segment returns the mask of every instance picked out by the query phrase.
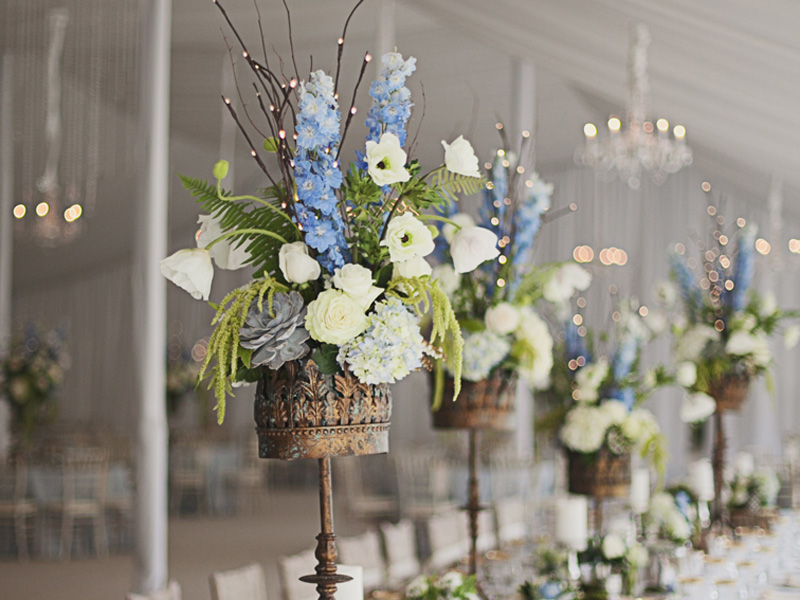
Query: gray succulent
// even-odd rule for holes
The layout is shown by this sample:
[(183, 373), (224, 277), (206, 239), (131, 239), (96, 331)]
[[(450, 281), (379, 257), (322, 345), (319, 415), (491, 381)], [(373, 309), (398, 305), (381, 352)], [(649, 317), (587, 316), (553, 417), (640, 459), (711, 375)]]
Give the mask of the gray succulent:
[(306, 310), (302, 296), (296, 290), (289, 293), (276, 293), (273, 299), (273, 313), (271, 315), (266, 297), (262, 306), (263, 310), (259, 310), (257, 298), (252, 304), (244, 325), (240, 330), (240, 342), (243, 347), (254, 351), (251, 360), (251, 366), (265, 366), (273, 370), (279, 369), (285, 362), (301, 358), (309, 352), (310, 348), (305, 342), (309, 339), (309, 334), (304, 326)]

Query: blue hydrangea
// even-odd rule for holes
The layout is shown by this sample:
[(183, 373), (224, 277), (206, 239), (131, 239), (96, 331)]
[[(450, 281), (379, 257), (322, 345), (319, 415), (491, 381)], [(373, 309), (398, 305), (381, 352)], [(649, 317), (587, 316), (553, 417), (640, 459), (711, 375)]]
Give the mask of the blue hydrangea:
[(305, 243), (318, 252), (318, 260), (330, 273), (348, 261), (348, 250), (344, 234), (344, 222), (337, 208), (336, 190), (342, 185), (343, 178), (335, 157), (341, 140), (340, 127), (340, 115), (333, 91), (334, 86), (332, 78), (320, 70), (310, 74), (308, 82), (301, 83), (296, 132), (297, 136), (294, 169), (298, 200), (295, 207), (297, 221), (305, 233)]
[(487, 378), (492, 369), (501, 363), (511, 351), (511, 345), (507, 336), (502, 336), (487, 330), (464, 335), (462, 378), (471, 381), (479, 381)]
[(416, 315), (399, 300), (394, 297), (376, 304), (374, 312), (369, 315), (367, 329), (360, 335), (340, 347), (337, 359), (340, 365), (345, 366), (361, 381), (368, 384), (392, 383), (403, 378), (412, 371), (421, 367), (425, 346)]
[(412, 57), (406, 60), (398, 52), (389, 52), (382, 57), (382, 66), (378, 79), (371, 84), (369, 94), (373, 102), (366, 119), (366, 123), (368, 130), (367, 140), (379, 141), (381, 135), (386, 132), (394, 133), (399, 138), (401, 146), (405, 144), (406, 138), (406, 125), (411, 113), (412, 104), (410, 100), (411, 94), (405, 84), (406, 78), (416, 70), (416, 59)]

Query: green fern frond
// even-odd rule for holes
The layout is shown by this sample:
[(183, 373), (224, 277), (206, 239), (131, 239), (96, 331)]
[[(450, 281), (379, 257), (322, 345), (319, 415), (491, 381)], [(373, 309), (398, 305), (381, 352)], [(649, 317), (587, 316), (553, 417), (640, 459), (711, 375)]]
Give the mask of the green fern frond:
[(221, 302), (212, 321), (215, 328), (210, 337), (207, 352), (198, 376), (198, 384), (205, 379), (210, 369), (210, 378), (208, 389), (214, 389), (218, 421), (220, 425), (224, 420), (227, 394), (232, 394), (232, 383), (238, 370), (239, 348), (239, 332), (244, 323), (253, 300), (257, 299), (260, 311), (263, 306), (263, 298), (267, 296), (268, 308), (272, 311), (274, 293), (289, 290), (271, 277), (264, 277), (232, 291)]
[(248, 229), (248, 233), (231, 236), (234, 245), (238, 247), (244, 244), (250, 256), (249, 263), (255, 267), (254, 277), (274, 274), (278, 267), (278, 254), (282, 242), (275, 238), (257, 233), (256, 230), (269, 231), (290, 242), (299, 240), (301, 235), (282, 207), (277, 190), (270, 188), (264, 190), (263, 199), (244, 197), (233, 198), (223, 191), (221, 198), (216, 187), (206, 181), (179, 175), (183, 184), (203, 210), (214, 216), (219, 222), (224, 232)]
[(440, 167), (430, 174), (430, 184), (449, 202), (456, 201), (458, 193), (467, 196), (476, 194), (485, 188), (486, 184), (486, 180), (482, 177), (471, 177), (451, 172), (444, 167)]

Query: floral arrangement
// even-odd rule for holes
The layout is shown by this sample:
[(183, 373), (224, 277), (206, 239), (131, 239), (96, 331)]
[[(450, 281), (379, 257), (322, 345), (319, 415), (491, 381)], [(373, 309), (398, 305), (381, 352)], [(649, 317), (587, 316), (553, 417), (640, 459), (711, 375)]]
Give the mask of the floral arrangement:
[(167, 367), (166, 390), (167, 410), (169, 414), (174, 415), (177, 411), (182, 400), (191, 392), (195, 390), (197, 381), (197, 377), (200, 371), (201, 363), (195, 360), (189, 355), (181, 354), (175, 358), (169, 357)]
[[(611, 592), (614, 579), (622, 578), (617, 585), (630, 593), (635, 588), (639, 570), (647, 566), (649, 561), (649, 551), (641, 544), (635, 541), (635, 536), (622, 531), (609, 533), (604, 536), (593, 538), (585, 551), (581, 552), (578, 557), (581, 564), (591, 568), (581, 568), (582, 575), (581, 588), (585, 598), (600, 598)], [(620, 590), (615, 590), (615, 595), (619, 595)]]
[[(710, 394), (714, 385), (726, 378), (751, 379), (768, 371), (772, 358), (767, 339), (778, 331), (783, 320), (797, 314), (793, 311), (782, 311), (771, 293), (761, 297), (750, 287), (754, 273), (756, 227), (739, 218), (737, 230), (727, 235), (723, 231), (724, 218), (718, 216), (715, 206), (709, 206), (708, 214), (712, 217), (713, 242), (708, 245), (698, 242), (701, 257), (688, 256), (686, 247), (678, 242), (670, 256), (671, 276), (678, 290), (666, 283), (661, 284), (658, 294), (667, 307), (679, 305), (680, 317), (673, 321), (676, 368), (667, 377), (688, 391), (680, 412), (682, 420), (691, 423), (702, 422), (715, 412), (716, 404)], [(800, 330), (794, 327), (786, 329), (785, 341), (788, 349), (796, 344), (800, 335)]]
[(764, 507), (775, 507), (781, 485), (778, 477), (774, 471), (766, 467), (756, 468), (752, 454), (740, 452), (735, 457), (733, 466), (734, 470), (733, 477), (729, 484), (731, 493), (729, 504), (731, 508), (739, 508), (758, 509)]
[(686, 491), (679, 491), (675, 494), (664, 491), (655, 493), (651, 498), (648, 509), (643, 518), (646, 530), (661, 539), (665, 539), (680, 544), (684, 543), (692, 537), (693, 530), (692, 525), (692, 508), (690, 499)]
[(56, 408), (55, 393), (63, 381), (64, 373), (69, 364), (69, 356), (64, 348), (65, 332), (63, 328), (43, 332), (35, 323), (28, 323), (21, 335), (12, 339), (8, 355), (0, 364), (0, 395), (8, 398), (22, 441), (29, 443), (37, 426), (44, 420), (53, 416)]
[(477, 593), (476, 576), (463, 576), (460, 572), (450, 571), (440, 576), (431, 576), (421, 575), (412, 580), (406, 588), (405, 595), (408, 600), (479, 600), (480, 596)]
[[(199, 377), (211, 376), (209, 387), (215, 391), (219, 421), (224, 417), (225, 399), (234, 382), (257, 380), (260, 369), (278, 370), (288, 361), (311, 358), (324, 375), (348, 370), (365, 384), (392, 383), (447, 353), (459, 391), (463, 342), (458, 321), (439, 281), (433, 277), (424, 257), (435, 251), (435, 229), (425, 222), (446, 217), (422, 212), (429, 209), (444, 212), (460, 193), (474, 194), (484, 186), (471, 145), (461, 137), (446, 146), (443, 164), (427, 172), (407, 154), (406, 126), (414, 105), (405, 80), (415, 72), (416, 60), (392, 51), (382, 57), (380, 75), (368, 88), (372, 103), (366, 119), (368, 134), (349, 167), (340, 162), (344, 141), (356, 111), (354, 101), (371, 56), (366, 54), (346, 117), (340, 113), (338, 81), (345, 34), (341, 36), (335, 74), (317, 70), (302, 78), (294, 61), (280, 61), (281, 67), (291, 65), (294, 75), (274, 72), (267, 56), (257, 61), (228, 19), (255, 81), (254, 109), (243, 108), (255, 132), (244, 126), (228, 98), (224, 100), (270, 185), (257, 195), (234, 196), (221, 188), (229, 167), (223, 160), (214, 167), (215, 185), (184, 177), (183, 183), (205, 210), (195, 248), (180, 251), (162, 261), (162, 273), (198, 298), (208, 299), (213, 275), (212, 258), (219, 268), (253, 267), (253, 280), (227, 294), (218, 305), (208, 349)], [(492, 231), (450, 222), (456, 231), (450, 240), (450, 253), (459, 271), (468, 272), (496, 254), (497, 239)], [(418, 318), (426, 311), (433, 317), (427, 341), (422, 334)], [(258, 149), (250, 133), (264, 142)]]
[(569, 553), (562, 549), (541, 544), (535, 551), (533, 555), (533, 564), (537, 577), (522, 584), (518, 591), (518, 597), (524, 600), (556, 600), (560, 598), (571, 598), (576, 590), (569, 572)]
[[(448, 248), (446, 242), (453, 239), (456, 230), (452, 223), (439, 223), (441, 234), (437, 252), (440, 263), (432, 271), (451, 300), (465, 339), (463, 377), (470, 381), (480, 381), (499, 371), (518, 373), (536, 388), (547, 387), (552, 363), (552, 340), (547, 325), (532, 307), (534, 303), (560, 284), (567, 284), (563, 277), (553, 282), (560, 265), (533, 266), (533, 248), (537, 234), (550, 207), (553, 186), (542, 181), (530, 165), (532, 161), (530, 135), (525, 132), (517, 152), (497, 149), (493, 162), (486, 164), (488, 179), (480, 207), (481, 233), (488, 237), (490, 231), (499, 241), (499, 249), (493, 250), (491, 259), (476, 269), (453, 256), (453, 266), (450, 266), (450, 253), (456, 246)], [(449, 220), (463, 227), (475, 227), (476, 221), (469, 213), (456, 211), (455, 205), (449, 215)], [(574, 285), (584, 290), (590, 280), (588, 272), (580, 271), (588, 275)], [(567, 292), (569, 298), (576, 290), (571, 286)], [(453, 374), (453, 364), (447, 364), (448, 370)], [(503, 137), (506, 148), (509, 142)]]
[(637, 372), (642, 345), (654, 335), (654, 330), (640, 314), (634, 302), (626, 301), (620, 303), (612, 316), (614, 326), (609, 333), (597, 337), (586, 328), (580, 315), (566, 320), (560, 342), (556, 345), (552, 384), (547, 393), (555, 406), (536, 424), (541, 429), (559, 429), (559, 441), (569, 450), (586, 455), (593, 455), (605, 447), (618, 456), (635, 450), (651, 458), (661, 473), (665, 465), (665, 444), (655, 417), (651, 412), (639, 406), (655, 387), (655, 382)]

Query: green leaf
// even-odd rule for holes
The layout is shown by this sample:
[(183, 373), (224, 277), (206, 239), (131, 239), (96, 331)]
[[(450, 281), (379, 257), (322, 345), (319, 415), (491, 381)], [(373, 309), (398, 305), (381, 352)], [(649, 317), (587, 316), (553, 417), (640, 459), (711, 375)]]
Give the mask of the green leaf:
[(265, 138), (263, 146), (266, 152), (275, 153), (278, 151), (280, 143), (275, 137)]
[(441, 167), (430, 174), (430, 183), (441, 196), (445, 200), (450, 202), (458, 200), (457, 194), (461, 194), (468, 196), (476, 194), (485, 188), (486, 184), (486, 180), (481, 177), (471, 177), (458, 174), (447, 170), (446, 167)]
[(312, 353), (312, 358), (317, 365), (321, 373), (328, 375), (336, 373), (341, 369), (336, 359), (339, 350), (338, 346), (330, 344), (323, 344)]
[(237, 352), (239, 358), (247, 369), (251, 369), (251, 361), (253, 350), (247, 349), (239, 345)]

